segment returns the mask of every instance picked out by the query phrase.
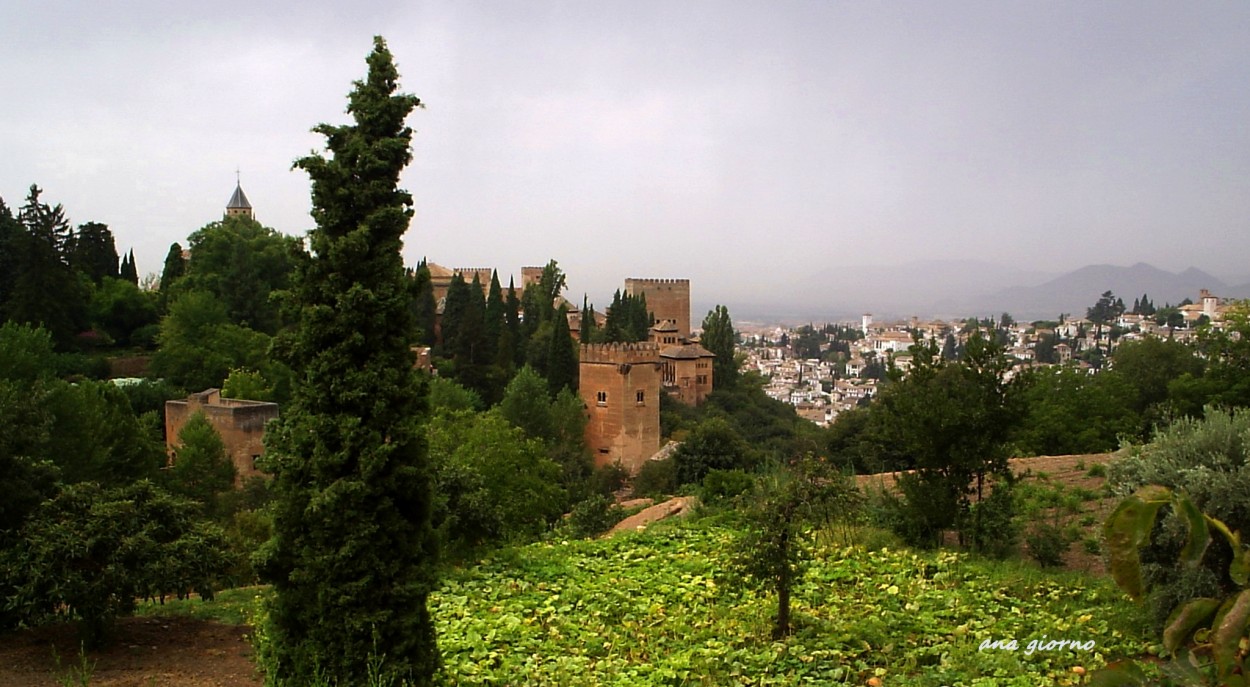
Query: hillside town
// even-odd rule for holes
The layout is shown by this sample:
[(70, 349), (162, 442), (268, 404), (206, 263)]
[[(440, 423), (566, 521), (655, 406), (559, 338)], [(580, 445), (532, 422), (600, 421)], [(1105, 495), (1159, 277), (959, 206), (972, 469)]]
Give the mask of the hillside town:
[(961, 348), (977, 327), (993, 329), (1014, 361), (1012, 376), (1030, 368), (1052, 365), (1071, 365), (1089, 374), (1097, 374), (1108, 362), (1108, 358), (1121, 343), (1151, 337), (1177, 341), (1192, 341), (1205, 323), (1220, 329), (1231, 303), (1203, 288), (1196, 299), (1155, 312), (1144, 296), (1130, 309), (1110, 297), (1110, 292), (1083, 317), (1060, 316), (1056, 321), (1017, 322), (1007, 314), (990, 319), (924, 320), (917, 318), (876, 322), (871, 314), (864, 314), (858, 323), (845, 322), (787, 328), (744, 325), (741, 334), (741, 351), (746, 369), (755, 371), (767, 380), (766, 393), (772, 398), (793, 405), (800, 416), (821, 426), (830, 425), (842, 412), (870, 403), (891, 369), (905, 375), (913, 360), (908, 348), (918, 341), (933, 341), (948, 358)]

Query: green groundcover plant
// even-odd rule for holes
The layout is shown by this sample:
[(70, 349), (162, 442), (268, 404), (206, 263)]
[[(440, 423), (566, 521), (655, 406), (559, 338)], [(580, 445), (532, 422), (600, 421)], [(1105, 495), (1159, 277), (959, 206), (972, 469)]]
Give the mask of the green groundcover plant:
[(795, 633), (777, 642), (770, 639), (774, 599), (733, 583), (725, 575), (739, 531), (711, 518), (600, 540), (553, 540), (500, 552), (471, 567), (451, 573), (430, 600), (443, 661), (441, 681), (454, 685), (738, 685), (863, 684), (876, 676), (886, 685), (1081, 685), (1081, 674), (1119, 657), (1143, 655), (1148, 643), (1132, 619), (1132, 605), (1109, 580), (1042, 572), (1031, 566), (978, 560), (962, 554), (820, 545), (794, 593)]

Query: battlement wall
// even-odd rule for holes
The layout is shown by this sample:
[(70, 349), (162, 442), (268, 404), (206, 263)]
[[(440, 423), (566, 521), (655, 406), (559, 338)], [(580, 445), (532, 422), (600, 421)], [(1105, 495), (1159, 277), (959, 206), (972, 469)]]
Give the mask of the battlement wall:
[(625, 280), (625, 291), (632, 296), (645, 295), (648, 310), (652, 313), (657, 321), (670, 320), (675, 324), (679, 338), (689, 337), (691, 333), (690, 300), (690, 279), (648, 279), (630, 278)]
[(608, 364), (613, 365), (659, 363), (659, 348), (657, 344), (650, 342), (630, 343), (584, 344), (580, 346), (580, 364)]
[(644, 278), (627, 278), (626, 283), (627, 291), (632, 284), (645, 285), (683, 285), (688, 287), (690, 283), (689, 279)]

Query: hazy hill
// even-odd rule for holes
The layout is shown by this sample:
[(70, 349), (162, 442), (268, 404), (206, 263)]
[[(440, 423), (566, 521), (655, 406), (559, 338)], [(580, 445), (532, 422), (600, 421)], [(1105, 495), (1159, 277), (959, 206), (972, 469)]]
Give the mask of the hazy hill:
[(1109, 265), (1089, 265), (1036, 286), (1011, 286), (975, 300), (985, 309), (1010, 312), (1019, 319), (1053, 318), (1061, 312), (1083, 317), (1086, 310), (1095, 303), (1103, 292), (1110, 290), (1130, 305), (1134, 299), (1146, 293), (1158, 308), (1168, 303), (1176, 304), (1186, 298), (1196, 300), (1200, 290), (1205, 288), (1221, 296), (1229, 295), (1228, 285), (1216, 277), (1193, 267), (1179, 273), (1172, 273), (1145, 263), (1138, 263), (1129, 267)]
[[(752, 298), (743, 298), (728, 302), (732, 316), (759, 321), (793, 323), (834, 320), (858, 320), (862, 313), (871, 312), (878, 321), (912, 316), (948, 318), (995, 315), (1007, 311), (1019, 320), (1048, 319), (1063, 313), (1081, 316), (1108, 289), (1130, 304), (1145, 292), (1157, 306), (1196, 298), (1203, 287), (1222, 297), (1250, 298), (1250, 283), (1233, 286), (1202, 270), (1192, 267), (1176, 274), (1142, 262), (1131, 266), (1091, 265), (1060, 275), (975, 260), (932, 260), (890, 266), (853, 264), (832, 266), (828, 272), (780, 282), (776, 288)], [(699, 322), (706, 309), (695, 308)]]

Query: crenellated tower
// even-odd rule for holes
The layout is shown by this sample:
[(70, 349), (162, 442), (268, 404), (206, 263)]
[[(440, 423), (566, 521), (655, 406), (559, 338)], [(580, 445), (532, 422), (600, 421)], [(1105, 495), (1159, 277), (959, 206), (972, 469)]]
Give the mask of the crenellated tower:
[(690, 281), (686, 279), (654, 279), (626, 278), (625, 283), (625, 292), (633, 296), (645, 295), (648, 310), (653, 314), (655, 321), (671, 320), (677, 328), (677, 336), (681, 339), (689, 338), (691, 334), (690, 295)]
[(631, 473), (637, 473), (642, 464), (660, 449), (659, 400), (662, 370), (658, 344), (650, 342), (635, 343), (585, 344), (580, 346), (579, 393), (587, 410), (588, 420), (585, 431), (586, 444), (594, 456), (596, 467), (618, 462)]

